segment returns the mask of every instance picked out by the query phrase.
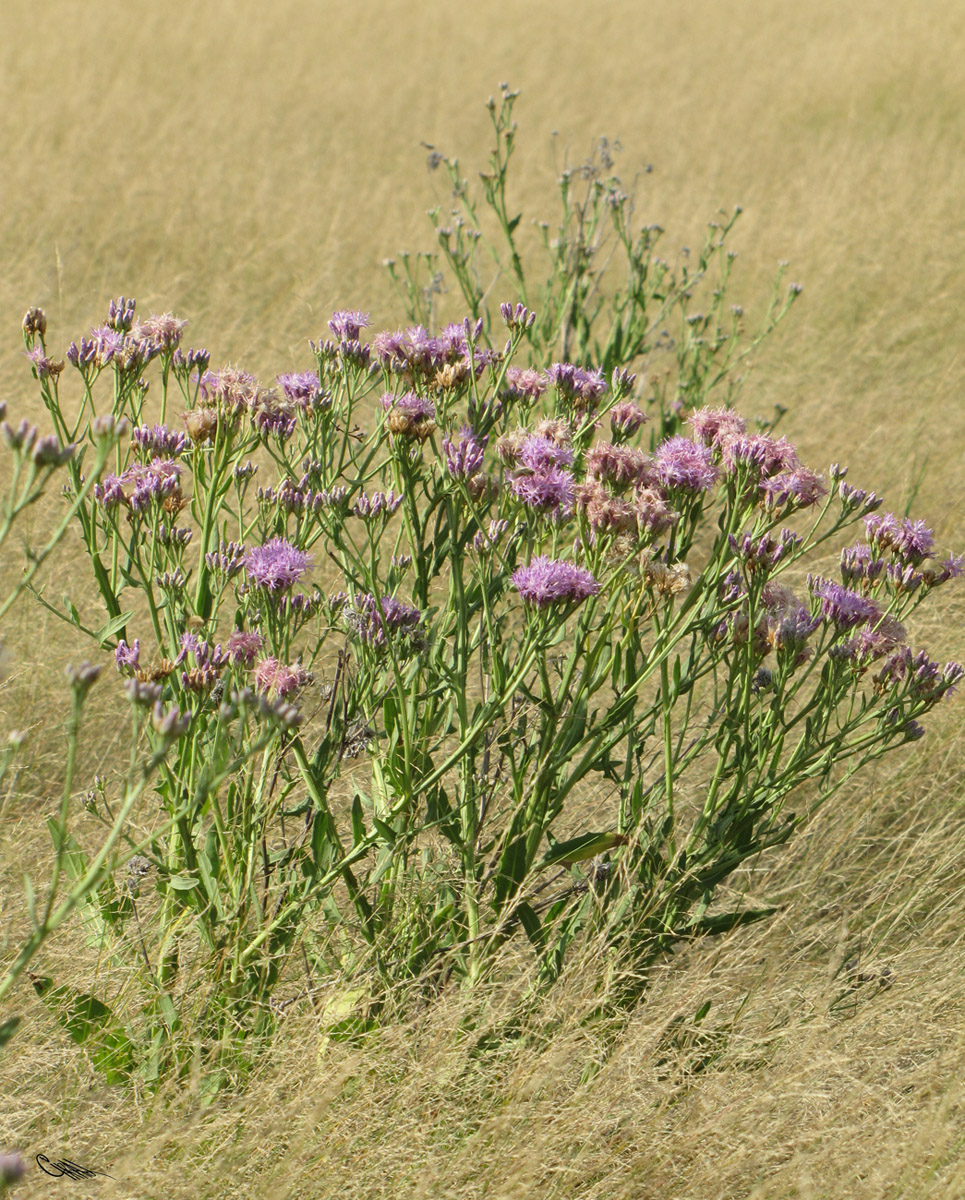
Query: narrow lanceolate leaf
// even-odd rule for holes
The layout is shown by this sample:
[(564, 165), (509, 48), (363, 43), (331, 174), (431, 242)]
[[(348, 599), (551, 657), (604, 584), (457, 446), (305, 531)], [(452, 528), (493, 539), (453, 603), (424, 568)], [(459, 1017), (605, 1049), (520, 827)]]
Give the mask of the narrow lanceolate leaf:
[(537, 871), (554, 865), (571, 866), (575, 863), (589, 859), (626, 843), (628, 839), (625, 834), (613, 833), (589, 833), (561, 842), (551, 840), (550, 848), (536, 866)]

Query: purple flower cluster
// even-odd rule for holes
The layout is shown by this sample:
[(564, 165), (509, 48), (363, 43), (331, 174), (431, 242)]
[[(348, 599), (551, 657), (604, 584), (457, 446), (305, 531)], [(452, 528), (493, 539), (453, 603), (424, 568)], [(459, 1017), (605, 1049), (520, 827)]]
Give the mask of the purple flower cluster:
[(403, 437), (412, 437), (423, 440), (435, 430), (435, 407), (430, 400), (413, 391), (409, 391), (399, 396), (389, 393), (384, 393), (381, 398), (381, 405), (387, 416), (387, 423), (390, 433)]
[(349, 627), (363, 643), (378, 648), (386, 646), (389, 638), (395, 635), (404, 640), (417, 642), (421, 617), (419, 610), (392, 596), (385, 596), (378, 600), (368, 592), (356, 596), (350, 608), (346, 606), (342, 609)]
[(362, 329), (368, 327), (370, 323), (370, 317), (368, 313), (358, 310), (339, 310), (334, 312), (328, 323), (330, 331), (342, 342), (358, 341)]
[(190, 443), (184, 432), (172, 430), (161, 423), (153, 426), (138, 426), (133, 429), (131, 435), (132, 444), (137, 452), (148, 455), (176, 458), (187, 452)]
[(632, 485), (649, 486), (658, 480), (658, 471), (652, 458), (641, 449), (613, 443), (599, 443), (587, 452), (585, 463), (587, 477), (607, 483), (619, 489)]
[(517, 569), (511, 577), (511, 581), (523, 599), (539, 608), (560, 604), (579, 603), (599, 592), (601, 586), (589, 571), (564, 560), (554, 560), (546, 556), (537, 556), (529, 565)]
[(253, 406), (251, 419), (253, 426), (264, 440), (271, 436), (281, 442), (287, 441), (295, 431), (297, 423), (296, 416), (287, 402), (280, 403), (271, 391), (265, 391), (258, 394)]
[(647, 415), (634, 403), (630, 401), (621, 401), (610, 410), (609, 416), (612, 435), (620, 442), (627, 441), (648, 419)]
[(372, 341), (372, 348), (383, 369), (411, 381), (418, 378), (431, 382), (436, 386), (451, 387), (466, 381), (472, 372), (477, 376), (494, 360), (491, 350), (474, 345), (482, 333), (482, 321), (472, 325), (468, 319), (462, 324), (450, 324), (437, 336), (431, 336), (423, 326), (414, 326), (394, 332), (387, 331), (376, 334)]
[(275, 657), (271, 656), (260, 660), (255, 668), (254, 679), (256, 691), (269, 697), (286, 698), (313, 679), (311, 674), (299, 664), (291, 665), (284, 664)]
[(170, 459), (155, 458), (148, 464), (134, 463), (120, 475), (106, 475), (100, 483), (94, 485), (93, 492), (95, 497), (106, 509), (124, 505), (133, 513), (142, 513), (155, 503), (167, 508), (172, 507), (180, 508), (182, 501), (179, 477), (183, 469), (179, 464)]
[(915, 566), (931, 555), (934, 544), (933, 535), (923, 521), (897, 517), (893, 514), (876, 513), (865, 516), (864, 520), (869, 541), (878, 552), (891, 551), (901, 562)]
[(913, 654), (908, 645), (902, 645), (887, 659), (881, 671), (875, 678), (875, 683), (882, 687), (903, 685), (912, 699), (934, 702), (949, 694), (965, 675), (965, 669), (959, 663), (949, 661), (943, 669), (923, 651)]
[(458, 443), (447, 437), (442, 441), (447, 470), (454, 478), (466, 480), (474, 477), (482, 470), (485, 449), (489, 439), (485, 436), (479, 438), (471, 427), (466, 426), (461, 429)]
[(370, 495), (362, 492), (351, 510), (354, 515), (366, 520), (386, 519), (395, 513), (401, 505), (403, 497), (391, 490), (387, 492), (377, 492)]
[(547, 372), (548, 381), (556, 388), (560, 398), (568, 402), (579, 413), (589, 412), (593, 410), (607, 390), (608, 386), (601, 370), (591, 371), (569, 363), (558, 362), (551, 365)]
[(500, 394), (503, 398), (511, 400), (519, 400), (532, 403), (540, 399), (547, 389), (548, 380), (542, 372), (531, 368), (520, 368), (511, 366), (506, 369), (503, 386)]
[(188, 322), (178, 318), (169, 312), (161, 314), (152, 314), (148, 317), (135, 323), (131, 329), (132, 336), (137, 340), (151, 344), (158, 353), (171, 352), (179, 346), (183, 332)]
[(807, 583), (810, 594), (821, 601), (821, 614), (841, 630), (849, 630), (865, 624), (878, 622), (882, 615), (881, 610), (875, 601), (848, 589), (841, 584), (818, 576), (808, 575)]
[(712, 460), (711, 452), (708, 447), (682, 436), (678, 436), (667, 439), (657, 447), (655, 458), (656, 469), (660, 482), (670, 491), (696, 493), (708, 490), (716, 482), (718, 471)]
[(254, 407), (258, 394), (258, 383), (254, 376), (229, 364), (217, 372), (205, 371), (198, 380), (200, 395), (205, 404), (223, 409), (227, 413), (234, 414)]
[(289, 373), (277, 375), (276, 380), (288, 402), (304, 411), (327, 406), (325, 400), (330, 406), (331, 398), (326, 396), (323, 390), (317, 373), (309, 371), (300, 373)]
[(250, 550), (243, 559), (243, 565), (251, 585), (270, 593), (277, 593), (290, 589), (311, 565), (312, 558), (281, 537), (276, 537), (263, 545)]
[(236, 629), (229, 636), (226, 642), (225, 651), (232, 663), (251, 667), (254, 663), (256, 657), (264, 645), (264, 640), (260, 634), (254, 631), (247, 631)]
[(205, 563), (210, 571), (223, 575), (225, 579), (230, 579), (239, 573), (244, 567), (246, 552), (245, 545), (231, 541), (225, 543), (222, 539), (217, 550), (205, 554)]

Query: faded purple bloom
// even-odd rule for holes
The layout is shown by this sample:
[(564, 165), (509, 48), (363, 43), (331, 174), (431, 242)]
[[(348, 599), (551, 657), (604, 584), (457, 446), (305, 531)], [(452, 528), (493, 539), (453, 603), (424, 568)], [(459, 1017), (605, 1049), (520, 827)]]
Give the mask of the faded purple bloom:
[(647, 415), (634, 403), (630, 401), (623, 401), (614, 406), (610, 411), (610, 423), (613, 436), (621, 440), (625, 440), (633, 435), (648, 419)]
[(608, 385), (601, 371), (590, 371), (572, 364), (557, 362), (548, 369), (547, 376), (562, 398), (568, 399), (579, 411), (587, 411), (595, 407), (601, 397), (606, 393)]
[(802, 466), (793, 446), (783, 437), (776, 439), (764, 434), (741, 436), (726, 442), (722, 448), (723, 461), (728, 470), (733, 470), (742, 465), (749, 466), (765, 478), (784, 473), (794, 472)]
[(459, 441), (455, 443), (448, 437), (443, 440), (443, 447), (448, 473), (456, 478), (465, 479), (473, 478), (482, 469), (485, 448), (488, 443), (488, 437), (479, 437), (469, 426), (461, 428)]
[(728, 408), (701, 408), (690, 414), (689, 421), (693, 429), (695, 438), (703, 444), (720, 450), (725, 446), (743, 437), (746, 431), (746, 424), (743, 418), (733, 410)]
[(785, 471), (764, 480), (761, 485), (766, 508), (782, 508), (789, 504), (797, 508), (810, 507), (828, 492), (820, 476), (808, 468), (801, 466), (789, 471)]
[(58, 377), (64, 365), (63, 361), (55, 361), (46, 355), (40, 345), (23, 352), (31, 362), (39, 380), (45, 380), (51, 376)]
[(659, 536), (679, 520), (679, 515), (670, 505), (667, 499), (659, 489), (651, 487), (637, 488), (634, 500), (638, 524), (641, 530), (647, 532), (654, 537)]
[(269, 592), (279, 592), (290, 588), (305, 572), (311, 564), (312, 558), (281, 537), (276, 537), (263, 545), (250, 550), (242, 561), (250, 582), (255, 586)]
[(267, 657), (257, 664), (254, 677), (256, 690), (266, 696), (284, 698), (290, 695), (310, 681), (313, 676), (299, 664), (292, 666), (281, 663), (276, 657)]
[(839, 495), (846, 511), (853, 512), (862, 509), (867, 513), (871, 513), (882, 505), (883, 499), (879, 497), (873, 492), (868, 492), (854, 487), (842, 479), (839, 485)]
[(473, 547), (479, 553), (493, 548), (509, 527), (509, 522), (502, 519), (492, 519), (486, 531), (480, 530), (473, 539)]
[(872, 514), (864, 518), (869, 539), (875, 548), (881, 550), (891, 550), (899, 559), (916, 566), (929, 556), (934, 546), (934, 537), (923, 521), (897, 517), (893, 514)]
[(585, 466), (588, 478), (598, 479), (620, 487), (633, 483), (643, 486), (655, 481), (657, 474), (654, 462), (650, 455), (637, 448), (607, 443), (600, 443), (592, 448), (586, 455)]
[(188, 322), (178, 318), (168, 312), (161, 314), (153, 314), (134, 325), (131, 331), (135, 339), (152, 343), (161, 350), (168, 351), (173, 350), (179, 345), (183, 331)]
[(886, 568), (887, 577), (897, 592), (911, 593), (917, 590), (925, 581), (925, 575), (916, 570), (914, 564), (899, 562), (889, 563)]
[(821, 610), (823, 615), (843, 630), (852, 629), (860, 625), (879, 620), (881, 616), (881, 611), (878, 605), (871, 599), (858, 594), (833, 581), (812, 575), (808, 575), (808, 588), (811, 594), (821, 600)]
[(319, 378), (316, 372), (309, 371), (299, 373), (289, 373), (277, 375), (276, 380), (288, 401), (304, 410), (312, 406), (316, 401), (322, 390)]
[(356, 596), (351, 608), (343, 608), (349, 626), (359, 637), (362, 642), (377, 647), (385, 646), (390, 635), (397, 634), (403, 637), (415, 638), (418, 633), (421, 616), (419, 610), (394, 597), (387, 596), (378, 601), (370, 594), (364, 593)]
[(252, 415), (252, 424), (263, 438), (274, 437), (280, 441), (287, 441), (296, 430), (297, 420), (287, 403), (279, 403), (272, 392), (260, 392), (254, 404)]
[(729, 535), (729, 543), (736, 556), (751, 570), (759, 568), (770, 571), (799, 547), (802, 541), (801, 536), (789, 529), (784, 529), (776, 540), (771, 534), (758, 538), (747, 532), (740, 540), (733, 534)]
[(577, 503), (591, 529), (598, 532), (636, 532), (638, 523), (636, 509), (624, 499), (615, 495), (598, 479), (592, 479), (576, 489)]
[(848, 585), (863, 583), (868, 586), (874, 583), (882, 573), (885, 565), (884, 560), (876, 557), (868, 544), (858, 543), (852, 546), (844, 548), (841, 553), (841, 572), (844, 583)]
[(152, 427), (146, 426), (137, 426), (132, 431), (131, 437), (132, 445), (138, 450), (156, 456), (177, 457), (187, 452), (190, 447), (186, 434), (180, 431), (175, 431), (162, 424), (156, 424)]
[(657, 447), (655, 458), (658, 475), (662, 483), (669, 489), (694, 492), (706, 491), (716, 482), (718, 472), (712, 461), (710, 448), (682, 436), (677, 436), (669, 439)]
[(518, 463), (531, 472), (538, 473), (550, 467), (568, 467), (572, 465), (574, 456), (571, 448), (567, 445), (559, 443), (541, 434), (537, 433), (524, 438), (516, 455)]
[(330, 331), (342, 342), (358, 341), (362, 328), (368, 327), (370, 323), (370, 317), (368, 313), (358, 310), (339, 310), (334, 312), (328, 323)]
[(210, 571), (223, 574), (227, 580), (236, 575), (243, 567), (246, 553), (244, 545), (230, 541), (226, 543), (221, 541), (217, 550), (205, 554), (205, 563)]
[(257, 655), (264, 646), (264, 640), (260, 634), (254, 631), (247, 631), (236, 629), (229, 636), (226, 643), (226, 651), (232, 663), (251, 667)]
[(548, 385), (548, 380), (542, 372), (531, 368), (521, 368), (510, 366), (506, 371), (501, 393), (504, 398), (517, 400), (524, 399), (531, 402), (538, 400), (545, 392)]
[(546, 556), (537, 556), (529, 565), (517, 569), (510, 578), (523, 600), (542, 608), (550, 605), (580, 602), (600, 592), (600, 585), (589, 571), (565, 560), (554, 560)]
[(394, 514), (402, 503), (403, 496), (391, 490), (387, 492), (379, 492), (369, 495), (365, 493), (361, 494), (352, 509), (353, 514), (364, 519), (386, 518)]
[(219, 405), (230, 412), (235, 412), (253, 407), (258, 394), (258, 384), (254, 376), (229, 364), (217, 372), (205, 371), (198, 381), (203, 401), (211, 405)]
[(435, 419), (435, 407), (429, 399), (421, 396), (410, 390), (399, 397), (391, 393), (384, 393), (381, 398), (382, 407), (387, 412), (395, 412), (414, 422)]

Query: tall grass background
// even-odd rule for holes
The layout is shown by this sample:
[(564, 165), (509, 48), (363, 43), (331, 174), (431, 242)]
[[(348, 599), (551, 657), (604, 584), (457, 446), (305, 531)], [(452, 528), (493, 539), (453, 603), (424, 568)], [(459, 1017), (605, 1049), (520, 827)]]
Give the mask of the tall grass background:
[[(189, 340), (264, 377), (310, 365), (306, 347), (336, 307), (366, 307), (384, 328), (403, 320), (382, 259), (432, 242), (424, 209), (447, 200), (443, 175), (427, 173), (423, 140), (481, 167), (488, 140), (483, 102), (504, 78), (521, 90), (516, 196), (526, 218), (549, 215), (557, 168), (584, 159), (600, 134), (621, 140), (624, 177), (639, 175), (638, 220), (666, 228), (665, 251), (698, 243), (715, 210), (742, 204), (734, 298), (753, 312), (782, 258), (806, 293), (751, 366), (741, 404), (748, 415), (788, 407), (783, 429), (812, 464), (848, 461), (854, 481), (929, 520), (941, 544), (965, 550), (965, 4), (874, 0), (665, 5), (574, 0), (469, 6), (405, 0), (133, 5), (7, 0), (0, 56), (0, 392), (14, 415), (44, 421), (18, 346), (22, 311), (39, 304), (63, 345), (101, 319), (111, 295), (136, 295), (141, 312), (170, 309), (191, 319)], [(0, 1067), (0, 1144), (109, 1170), (102, 1196), (681, 1197), (948, 1197), (965, 1195), (965, 709), (959, 697), (895, 763), (858, 781), (793, 847), (758, 864), (749, 881), (754, 893), (780, 898), (782, 912), (766, 925), (693, 947), (668, 961), (605, 1068), (587, 1085), (580, 1074), (595, 1051), (577, 968), (554, 994), (541, 1036), (480, 1061), (458, 1034), (480, 1005), (493, 1016), (513, 1002), (511, 985), (444, 1002), (361, 1047), (321, 1044), (314, 1015), (291, 1010), (273, 1055), (245, 1094), (204, 1107), (191, 1088), (149, 1100), (103, 1086), (23, 984), (17, 1009), (29, 1017)], [(0, 916), (6, 933), (22, 927), (21, 872), (42, 880), (50, 851), (44, 828), (63, 764), (64, 663), (80, 652), (37, 606), (24, 605), (5, 627), (1, 725), (31, 730), (30, 753), (0, 826)], [(965, 655), (963, 591), (951, 587), (918, 637), (944, 656)], [(88, 986), (102, 967), (69, 932), (44, 949), (44, 972)], [(102, 684), (84, 751), (89, 774), (111, 763), (114, 702)], [(69, 540), (46, 577), (58, 597), (83, 575)], [(54, 1186), (33, 1171), (19, 1195)]]

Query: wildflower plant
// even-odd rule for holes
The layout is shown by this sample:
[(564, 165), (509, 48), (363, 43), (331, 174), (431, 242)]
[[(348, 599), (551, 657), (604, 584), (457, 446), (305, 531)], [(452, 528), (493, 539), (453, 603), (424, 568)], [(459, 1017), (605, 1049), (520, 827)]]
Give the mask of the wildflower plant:
[[(208, 352), (181, 348), (184, 323), (166, 315), (137, 322), (133, 300), (113, 301), (106, 323), (69, 348), (71, 400), (61, 373), (42, 369), (43, 334), (27, 333), (27, 349), (44, 402), (63, 441), (83, 448), (60, 464), (107, 622), (93, 632), (75, 605), (44, 604), (91, 638), (97, 667), (71, 681), (77, 697), (107, 665), (130, 705), (133, 768), (112, 784), (125, 798), (120, 817), (102, 789), (88, 803), (128, 857), (96, 856), (100, 881), (85, 918), (112, 955), (134, 955), (144, 995), (136, 1030), (88, 996), (114, 1073), (184, 1071), (199, 1047), (206, 1066), (245, 1057), (273, 1028), (279, 986), (298, 977), (361, 981), (357, 1028), (406, 980), (426, 991), (485, 978), (509, 940), (527, 938), (540, 984), (555, 980), (573, 943), (596, 935), (609, 962), (629, 963), (638, 975), (675, 941), (737, 925), (768, 910), (720, 910), (716, 890), (743, 862), (785, 842), (858, 769), (921, 735), (921, 720), (960, 682), (962, 667), (934, 662), (907, 632), (915, 608), (962, 571), (959, 557), (937, 558), (932, 534), (919, 522), (882, 513), (880, 499), (847, 483), (845, 469), (810, 470), (785, 439), (749, 427), (732, 408), (701, 406), (652, 447), (643, 443), (655, 415), (624, 368), (560, 362), (532, 365), (534, 314), (516, 303), (503, 305), (504, 339), (489, 338), (479, 311), (433, 335), (420, 325), (364, 337), (368, 314), (339, 311), (312, 350), (314, 364), (267, 387), (236, 366), (212, 370)], [(70, 784), (54, 838), (82, 879), (91, 862), (68, 836)], [(70, 1028), (64, 991), (45, 979), (37, 988)], [(111, 459), (94, 484), (80, 477), (82, 452)], [(148, 778), (157, 804), (143, 806)]]
[[(522, 380), (522, 388), (537, 386), (541, 370), (553, 363), (548, 376), (563, 372), (573, 387), (585, 387), (591, 374), (600, 388), (614, 369), (628, 369), (646, 360), (651, 372), (654, 442), (680, 430), (688, 411), (713, 402), (733, 404), (741, 385), (740, 366), (784, 318), (802, 289), (799, 284), (785, 282), (787, 264), (782, 262), (758, 327), (748, 333), (743, 305), (734, 301), (732, 276), (737, 253), (729, 243), (742, 209), (718, 213), (709, 224), (704, 244), (695, 252), (683, 247), (675, 263), (662, 256), (664, 231), (658, 224), (636, 225), (637, 183), (625, 186), (616, 169), (621, 143), (602, 137), (584, 162), (557, 167), (558, 210), (554, 219), (534, 219), (526, 224), (512, 204), (510, 178), (518, 131), (514, 113), (519, 93), (504, 83), (487, 104), (494, 142), (485, 167), (473, 182), (457, 159), (425, 143), (430, 171), (444, 170), (450, 194), (429, 211), (437, 248), (427, 252), (403, 252), (385, 263), (412, 322), (420, 329), (432, 327), (444, 293), (451, 292), (481, 326), (484, 342), (499, 336), (504, 322), (521, 327), (524, 336), (518, 352), (528, 365), (510, 367), (507, 381)], [(514, 295), (496, 311), (489, 297)]]

